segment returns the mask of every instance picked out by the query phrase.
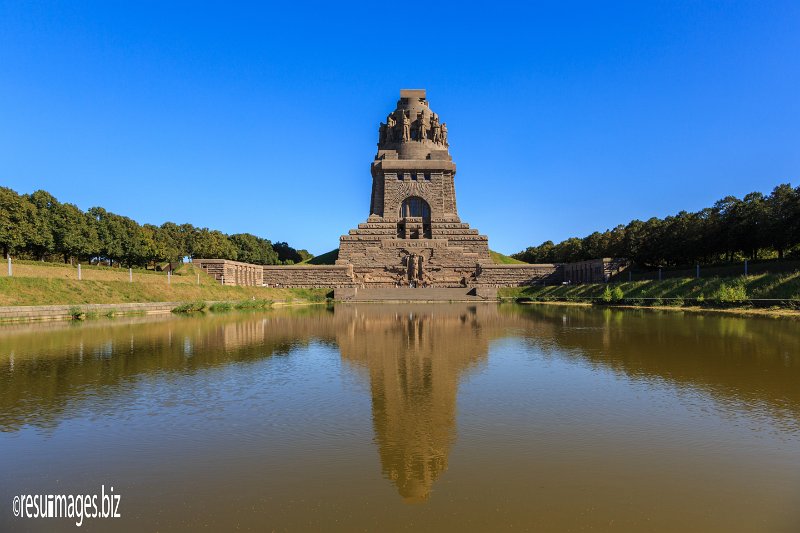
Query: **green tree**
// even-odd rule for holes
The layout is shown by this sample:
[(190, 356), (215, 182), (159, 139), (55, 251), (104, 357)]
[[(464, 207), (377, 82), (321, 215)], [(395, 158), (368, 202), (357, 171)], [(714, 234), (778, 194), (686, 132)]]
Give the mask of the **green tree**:
[(270, 241), (258, 237), (248, 233), (233, 234), (229, 238), (232, 244), (236, 249), (238, 260), (244, 262), (263, 265), (278, 264), (278, 255), (273, 248)]
[(157, 234), (157, 240), (159, 243), (159, 249), (162, 255), (158, 259), (162, 261), (177, 262), (189, 255), (187, 240), (193, 229), (190, 224), (188, 229), (171, 222), (166, 222), (159, 227)]
[(293, 264), (301, 262), (303, 259), (296, 249), (293, 248), (285, 242), (277, 242), (272, 245), (280, 261), (285, 264)]
[(0, 246), (6, 258), (12, 253), (25, 248), (28, 244), (36, 241), (37, 218), (36, 207), (26, 198), (19, 195), (11, 189), (0, 186)]
[(45, 257), (56, 252), (55, 247), (55, 238), (54, 234), (56, 211), (60, 204), (51, 194), (43, 190), (38, 190), (27, 196), (28, 200), (35, 206), (36, 210), (34, 226), (35, 226), (34, 233), (32, 240), (27, 243), (27, 247), (32, 256), (43, 261)]
[(192, 258), (223, 259), (238, 260), (237, 250), (225, 234), (219, 231), (206, 228), (201, 228), (194, 231), (191, 239), (192, 245), (191, 254)]
[(795, 227), (800, 216), (800, 189), (793, 189), (789, 183), (776, 186), (766, 201), (766, 209), (767, 243), (776, 250), (779, 258), (783, 259), (785, 251), (798, 243)]
[(82, 258), (88, 258), (96, 254), (101, 247), (93, 219), (73, 204), (66, 203), (56, 205), (54, 209), (53, 224), (53, 231), (55, 243), (55, 251), (63, 257), (65, 263), (70, 263), (73, 257)]

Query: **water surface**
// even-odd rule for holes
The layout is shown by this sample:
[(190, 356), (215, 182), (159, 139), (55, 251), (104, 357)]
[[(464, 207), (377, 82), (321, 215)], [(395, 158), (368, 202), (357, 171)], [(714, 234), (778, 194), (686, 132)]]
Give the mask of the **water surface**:
[(165, 531), (170, 530), (487, 530), (506, 529), (630, 531), (800, 531), (800, 323), (789, 320), (545, 306), (364, 304), (194, 317), (139, 318), (0, 327), (0, 530), (76, 530), (71, 520), (13, 518), (11, 502), (15, 494), (96, 493), (102, 483), (122, 495), (119, 519), (86, 519), (79, 530)]

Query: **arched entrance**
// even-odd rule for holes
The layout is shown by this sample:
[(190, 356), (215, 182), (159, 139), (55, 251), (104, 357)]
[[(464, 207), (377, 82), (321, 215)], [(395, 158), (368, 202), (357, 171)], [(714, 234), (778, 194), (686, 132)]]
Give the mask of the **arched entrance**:
[(431, 212), (429, 204), (422, 198), (416, 196), (412, 196), (403, 200), (400, 206), (399, 219), (397, 231), (397, 237), (407, 239), (431, 238)]

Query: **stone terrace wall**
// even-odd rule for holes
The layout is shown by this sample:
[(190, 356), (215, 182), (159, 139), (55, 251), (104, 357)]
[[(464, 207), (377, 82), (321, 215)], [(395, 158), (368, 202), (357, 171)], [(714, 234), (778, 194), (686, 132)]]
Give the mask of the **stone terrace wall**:
[(193, 265), (201, 268), (207, 273), (223, 284), (233, 286), (263, 286), (263, 266), (222, 259), (192, 259)]
[(629, 263), (626, 259), (618, 258), (604, 258), (564, 264), (564, 280), (574, 283), (598, 283), (607, 281), (627, 268)]
[(506, 287), (561, 283), (563, 279), (563, 267), (559, 264), (496, 264), (490, 265), (482, 264), (478, 267), (475, 284), (479, 286), (485, 286)]
[(263, 281), (266, 286), (275, 287), (320, 288), (326, 288), (349, 287), (354, 286), (353, 269), (352, 265), (309, 265), (307, 266), (263, 266)]

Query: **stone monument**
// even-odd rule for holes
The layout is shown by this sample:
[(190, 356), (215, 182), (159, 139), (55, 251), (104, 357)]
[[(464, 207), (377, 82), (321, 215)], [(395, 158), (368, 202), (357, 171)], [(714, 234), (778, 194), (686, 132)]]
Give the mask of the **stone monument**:
[(397, 107), (379, 127), (378, 150), (371, 167), (372, 187), (369, 218), (341, 238), (337, 265), (352, 265), (355, 284), (366, 287), (466, 287), (474, 284), (481, 264), (491, 265), (487, 237), (460, 220), (456, 205), (455, 182), (456, 168), (448, 149), (446, 124), (430, 109), (425, 90), (401, 90)]
[[(300, 265), (260, 266), (222, 259), (193, 259), (194, 263), (224, 285), (250, 285), (274, 287), (328, 287), (337, 289), (336, 299), (374, 299), (449, 300), (469, 298), (483, 299), (496, 297), (496, 288), (550, 283), (607, 281), (627, 266), (626, 260), (606, 258), (569, 264), (494, 264), (489, 253), (488, 238), (460, 220), (456, 205), (455, 182), (456, 167), (449, 153), (448, 126), (430, 109), (425, 90), (401, 90), (397, 106), (379, 126), (377, 153), (371, 165), (372, 187), (369, 217), (341, 239), (336, 265)], [(439, 288), (422, 292), (407, 288)]]

